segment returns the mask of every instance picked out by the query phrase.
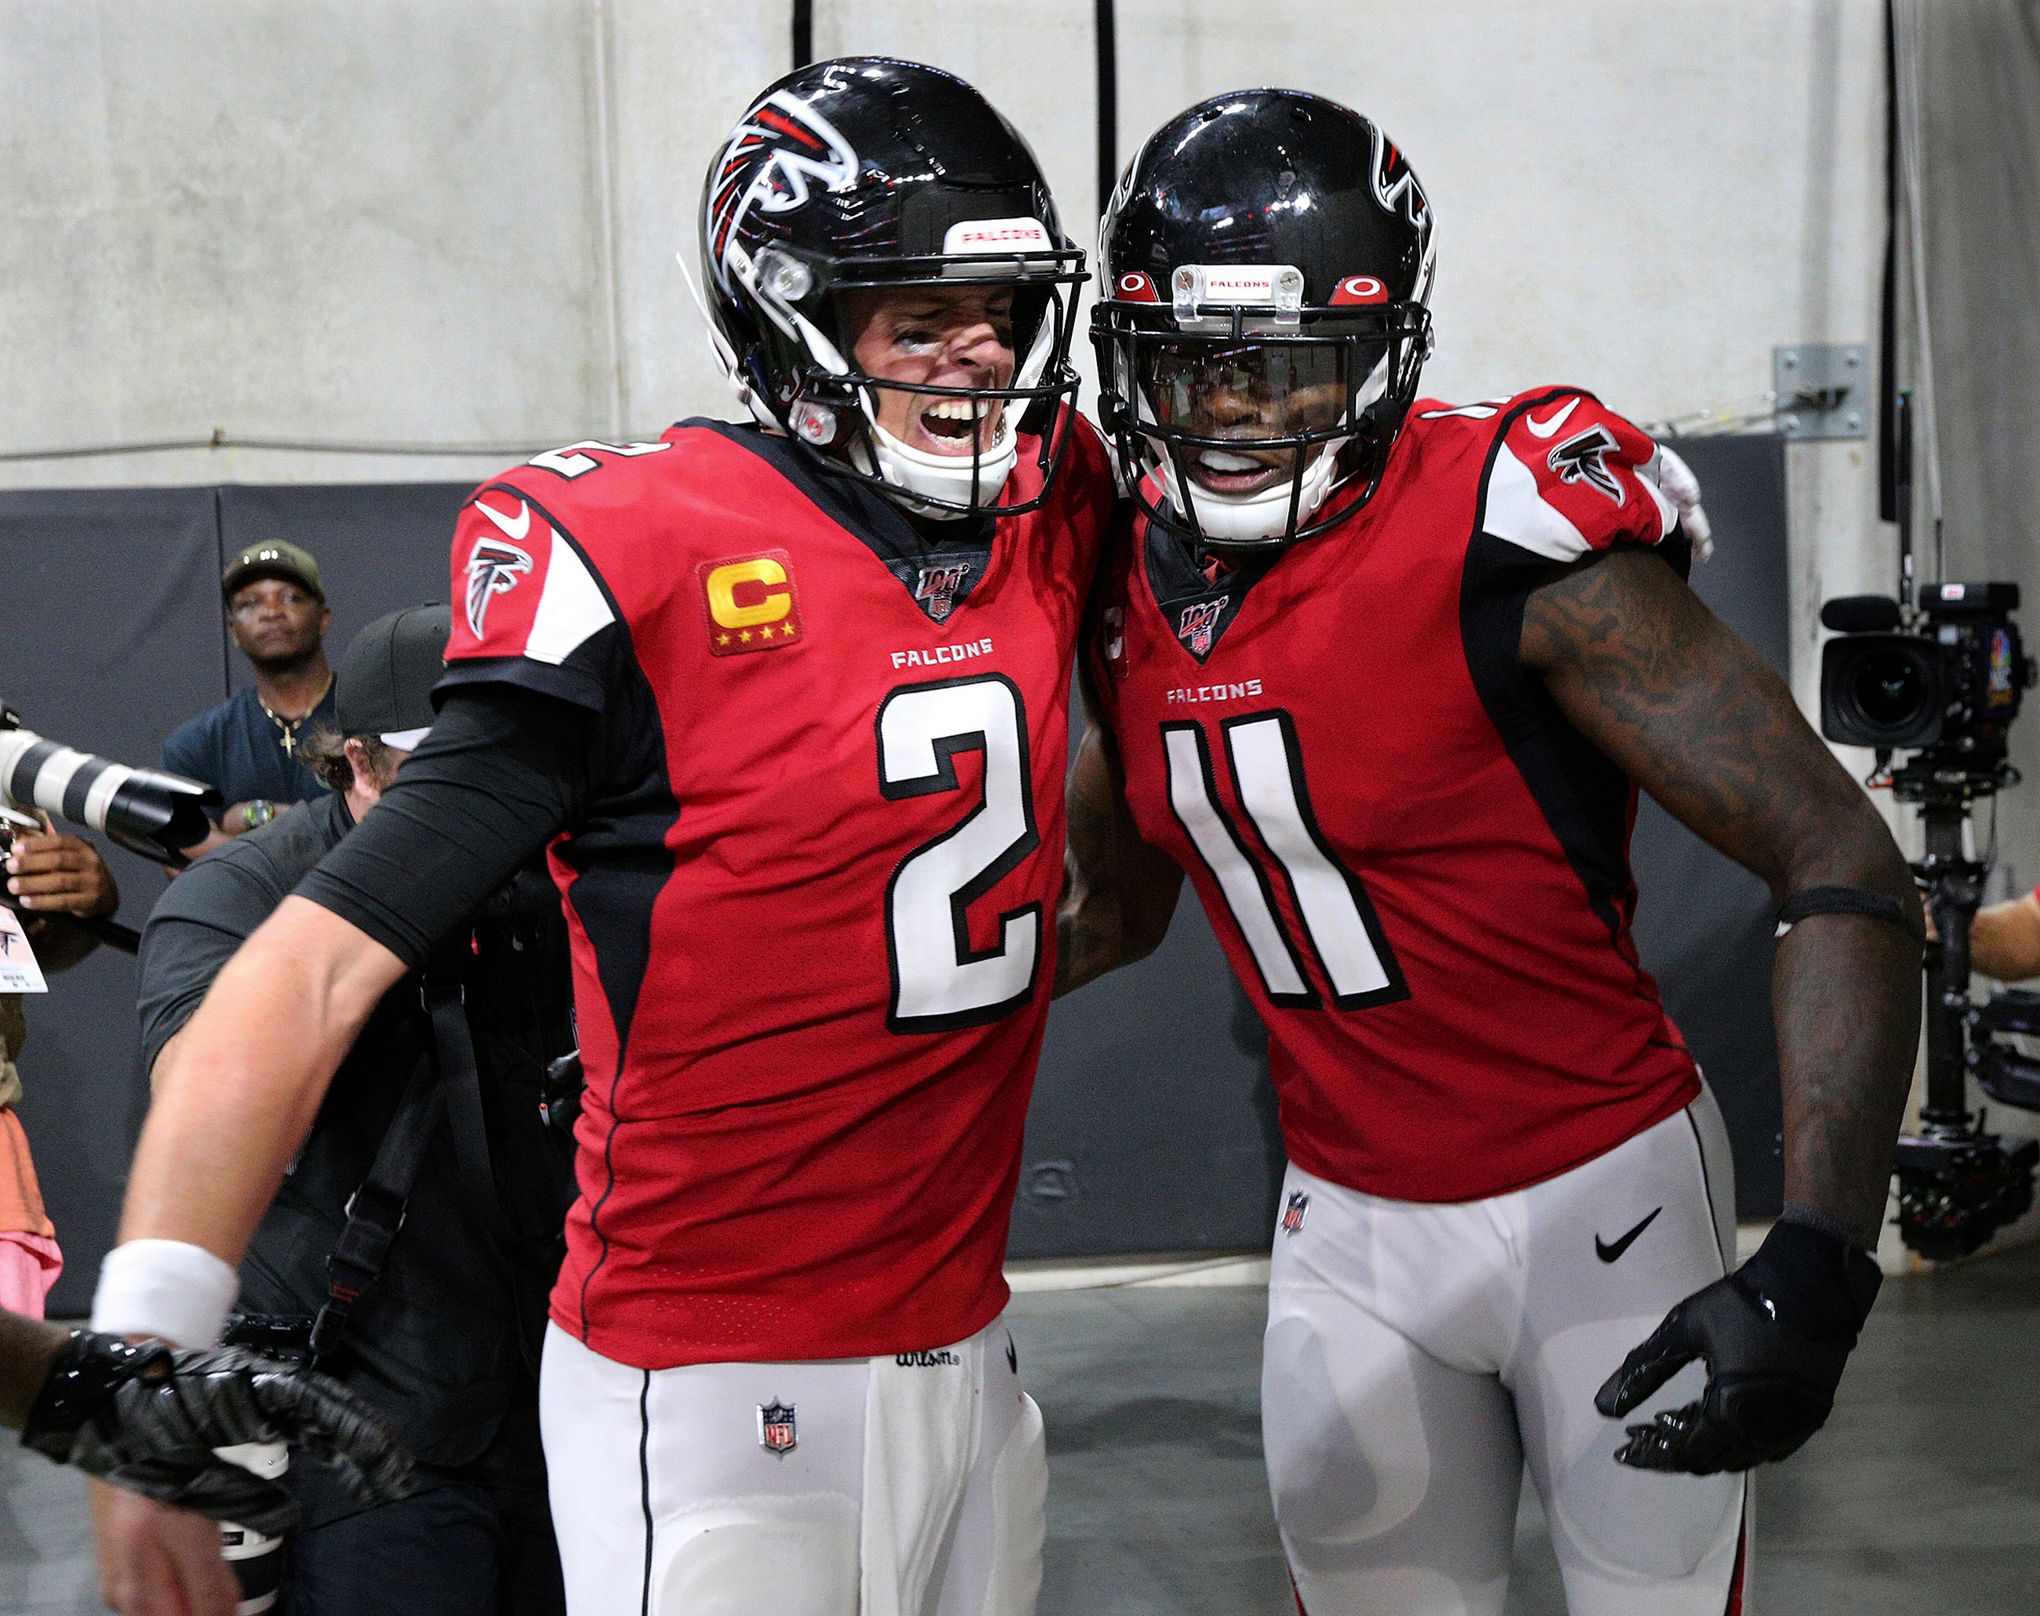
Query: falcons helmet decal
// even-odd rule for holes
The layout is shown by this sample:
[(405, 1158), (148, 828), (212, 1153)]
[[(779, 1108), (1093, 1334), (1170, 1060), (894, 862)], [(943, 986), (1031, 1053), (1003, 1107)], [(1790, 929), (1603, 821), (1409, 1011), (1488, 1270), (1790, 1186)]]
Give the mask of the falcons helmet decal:
[(729, 285), (726, 251), (732, 233), (753, 210), (779, 214), (805, 205), (813, 183), (831, 191), (849, 189), (858, 179), (860, 158), (850, 144), (819, 110), (783, 88), (772, 92), (749, 111), (734, 130), (714, 173), (709, 201), (711, 265), (726, 291)]
[(1385, 211), (1400, 211), (1422, 237), (1428, 237), (1431, 219), (1427, 198), (1412, 169), (1396, 145), (1377, 126), (1372, 129), (1373, 145), (1372, 183), (1376, 200)]

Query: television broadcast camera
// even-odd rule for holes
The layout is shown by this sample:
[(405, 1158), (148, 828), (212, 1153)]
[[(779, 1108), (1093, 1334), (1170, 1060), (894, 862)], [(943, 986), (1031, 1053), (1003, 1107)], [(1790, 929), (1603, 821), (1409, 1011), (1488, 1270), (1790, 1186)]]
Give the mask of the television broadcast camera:
[(2040, 1031), (2040, 994), (2002, 991), (1981, 1007), (1969, 999), (1970, 932), (1989, 862), (1968, 856), (1963, 831), (1975, 803), (2020, 779), (2007, 757), (2008, 733), (2036, 672), (2011, 617), (2020, 602), (2015, 583), (1926, 584), (1913, 611), (1882, 596), (1843, 597), (1823, 604), (1821, 622), (1838, 633), (1822, 650), (1821, 731), (1831, 741), (1876, 749), (1876, 782), (1889, 784), (1896, 799), (1920, 808), (1926, 854), (1912, 864), (1940, 940), (1927, 951), (1926, 1090), (1919, 1133), (1898, 1142), (1899, 1228), (1907, 1246), (1934, 1260), (1966, 1256), (2032, 1207), (2040, 1140), (2010, 1142), (1984, 1131), (1986, 1113), (1966, 1109), (1967, 1077), (1998, 1102), (2040, 1111), (2040, 1063), (1997, 1041), (2000, 1035)]

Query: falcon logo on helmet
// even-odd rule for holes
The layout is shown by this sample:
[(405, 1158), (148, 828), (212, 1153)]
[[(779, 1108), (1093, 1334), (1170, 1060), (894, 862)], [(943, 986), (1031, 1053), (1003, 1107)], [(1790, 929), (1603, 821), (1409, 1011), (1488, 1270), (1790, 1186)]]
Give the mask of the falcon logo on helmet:
[(1618, 506), (1625, 504), (1626, 492), (1608, 464), (1608, 457), (1620, 452), (1620, 445), (1605, 425), (1596, 424), (1566, 440), (1551, 450), (1547, 460), (1548, 467), (1565, 483), (1584, 483), (1607, 497)]
[(1372, 169), (1373, 190), (1378, 204), (1386, 211), (1400, 211), (1410, 224), (1422, 234), (1428, 235), (1431, 223), (1430, 209), (1421, 185), (1403, 155), (1376, 125), (1373, 129), (1374, 158)]
[(470, 554), (466, 566), (467, 583), (465, 608), (467, 624), (477, 640), (483, 639), (486, 613), (493, 596), (510, 591), (534, 566), (529, 552), (507, 542), (485, 537), (477, 542)]
[(726, 254), (731, 235), (753, 209), (779, 214), (807, 204), (812, 182), (831, 192), (849, 189), (859, 176), (858, 154), (820, 111), (784, 90), (774, 90), (749, 111), (735, 128), (718, 164), (710, 190), (709, 213), (712, 229), (710, 257), (717, 278), (727, 291), (729, 268)]

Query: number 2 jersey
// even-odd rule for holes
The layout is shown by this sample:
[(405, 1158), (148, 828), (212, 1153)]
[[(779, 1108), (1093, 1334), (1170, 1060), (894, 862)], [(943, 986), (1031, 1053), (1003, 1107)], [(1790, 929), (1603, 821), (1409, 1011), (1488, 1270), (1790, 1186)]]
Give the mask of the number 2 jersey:
[(1675, 513), (1656, 487), (1650, 439), (1587, 394), (1553, 387), (1494, 404), (1414, 407), (1374, 497), (1347, 521), (1253, 573), (1204, 567), (1181, 538), (1137, 519), (1101, 571), (1099, 623), (1086, 648), (1097, 699), (1123, 759), (1129, 804), (1142, 835), (1184, 866), (1270, 1035), (1270, 1062), (1290, 1157), (1306, 1171), (1371, 1194), (1418, 1202), (1466, 1201), (1518, 1189), (1598, 1155), (1689, 1103), (1698, 1074), (1631, 940), (1636, 891), (1627, 861), (1636, 790), (1564, 717), (1517, 655), (1524, 598), (1558, 564), (1619, 544), (1657, 545), (1675, 531)]
[[(579, 1191), (551, 1316), (604, 1356), (633, 1365), (855, 1357), (938, 1346), (970, 1337), (1004, 1306), (1002, 1262), (1025, 1116), (1050, 993), (1062, 851), (1069, 678), (1085, 596), (1110, 515), (1111, 483), (1098, 437), (1080, 420), (1048, 502), (1032, 514), (944, 525), (931, 546), (886, 499), (814, 469), (788, 442), (747, 427), (687, 422), (652, 443), (557, 450), (480, 488), (457, 522), (447, 683), (510, 683), (585, 708), (594, 754), (584, 805), (548, 853), (570, 929), (586, 1096), (577, 1131)], [(1007, 498), (1038, 491), (1040, 476), (1024, 452)]]

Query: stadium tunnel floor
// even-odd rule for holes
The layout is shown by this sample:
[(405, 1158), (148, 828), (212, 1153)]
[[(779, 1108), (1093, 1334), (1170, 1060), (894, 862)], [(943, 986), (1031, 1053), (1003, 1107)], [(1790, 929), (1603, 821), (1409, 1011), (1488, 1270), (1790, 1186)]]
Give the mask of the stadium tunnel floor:
[[(2040, 1246), (1945, 1272), (1890, 1282), (1854, 1359), (1834, 1419), (1801, 1455), (1761, 1473), (1753, 1611), (1881, 1616), (2003, 1616), (2034, 1610), (2040, 1558)], [(1256, 1390), (1262, 1291), (1241, 1285), (1176, 1288), (1130, 1285), (1104, 1289), (1024, 1292), (1010, 1309), (1024, 1377), (1047, 1414), (1052, 1471), (1042, 1616), (1293, 1616), (1261, 1468)], [(9, 1616), (83, 1616), (100, 1611), (80, 1482), (8, 1441), (0, 1443), (0, 1611)], [(1525, 1494), (1508, 1616), (1564, 1616), (1557, 1575), (1535, 1497)]]

